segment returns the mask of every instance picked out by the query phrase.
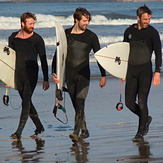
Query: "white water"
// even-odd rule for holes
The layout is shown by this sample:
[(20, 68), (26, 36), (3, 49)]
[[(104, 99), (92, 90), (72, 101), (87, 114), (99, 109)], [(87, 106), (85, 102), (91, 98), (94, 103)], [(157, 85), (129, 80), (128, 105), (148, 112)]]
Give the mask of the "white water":
[[(8, 38), (11, 34), (11, 33), (16, 31), (20, 29), (20, 17), (22, 13), (27, 11), (35, 13), (37, 18), (37, 21), (35, 25), (35, 31), (42, 36), (45, 42), (47, 54), (47, 58), (49, 66), (50, 67), (56, 46), (55, 23), (56, 21), (61, 24), (65, 28), (70, 28), (73, 24), (73, 15), (74, 10), (78, 7), (83, 7), (89, 10), (92, 15), (92, 19), (88, 28), (97, 34), (102, 48), (103, 47), (109, 44), (117, 42), (121, 42), (123, 39), (123, 34), (126, 28), (130, 25), (137, 22), (135, 13), (136, 9), (144, 4), (141, 3), (121, 3), (115, 2), (109, 3), (110, 2), (106, 3), (47, 3), (35, 3), (31, 4), (27, 3), (17, 4), (4, 3), (0, 4), (0, 44), (4, 45), (8, 45)], [(153, 16), (151, 20), (151, 25), (155, 27), (159, 32), (162, 43), (163, 43), (163, 11), (161, 6), (163, 6), (163, 2), (147, 2), (146, 4), (151, 8), (153, 12)], [(90, 58), (90, 62), (96, 62), (92, 52), (91, 53)], [(93, 74), (97, 74), (94, 71)]]

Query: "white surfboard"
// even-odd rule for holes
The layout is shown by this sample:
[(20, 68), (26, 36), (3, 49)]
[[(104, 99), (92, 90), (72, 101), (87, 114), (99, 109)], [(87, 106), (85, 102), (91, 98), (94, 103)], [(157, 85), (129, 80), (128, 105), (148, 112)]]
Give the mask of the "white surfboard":
[(57, 84), (58, 89), (62, 90), (64, 82), (65, 67), (65, 63), (67, 55), (67, 39), (65, 34), (65, 30), (63, 28), (59, 23), (55, 22), (56, 34), (56, 38), (57, 54), (57, 66), (56, 71), (58, 79), (62, 80), (61, 81), (61, 82)]
[(112, 44), (111, 44), (101, 49), (94, 54), (95, 56), (95, 57), (101, 66), (108, 72), (115, 77), (122, 79), (125, 79), (126, 77), (127, 70), (130, 47), (129, 43), (125, 42), (120, 42)]
[(11, 88), (15, 89), (15, 67), (16, 55), (14, 50), (6, 46), (2, 45), (0, 45), (0, 80), (4, 82), (5, 84), (10, 86)]
[(56, 36), (56, 44), (57, 48), (56, 59), (56, 70), (57, 78), (61, 80), (60, 81), (57, 85), (56, 88), (56, 95), (55, 106), (53, 112), (56, 117), (57, 110), (58, 108), (63, 110), (65, 113), (65, 111), (61, 104), (60, 105), (60, 101), (63, 99), (60, 99), (60, 96), (62, 96), (62, 93), (65, 80), (65, 63), (67, 55), (67, 40), (64, 28), (59, 24), (60, 23), (55, 22)]

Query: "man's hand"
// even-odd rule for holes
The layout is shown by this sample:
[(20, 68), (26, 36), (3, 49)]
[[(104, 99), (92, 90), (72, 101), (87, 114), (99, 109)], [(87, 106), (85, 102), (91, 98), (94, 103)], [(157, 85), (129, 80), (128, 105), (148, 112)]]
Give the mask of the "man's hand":
[(155, 72), (153, 76), (153, 81), (152, 79), (153, 86), (158, 86), (160, 83), (160, 73), (159, 72)]
[(106, 83), (106, 76), (102, 77), (101, 77), (99, 86), (102, 88), (105, 87)]
[(60, 79), (57, 79), (57, 75), (54, 73), (52, 73), (52, 77), (54, 81), (56, 84), (60, 82)]
[(43, 89), (46, 90), (49, 88), (49, 82), (48, 81), (44, 81), (43, 84)]

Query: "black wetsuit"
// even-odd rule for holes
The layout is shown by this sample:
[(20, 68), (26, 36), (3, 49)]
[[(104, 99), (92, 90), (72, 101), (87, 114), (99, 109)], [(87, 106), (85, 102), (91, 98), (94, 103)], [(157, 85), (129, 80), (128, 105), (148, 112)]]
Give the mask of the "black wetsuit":
[[(161, 47), (161, 43), (159, 35), (156, 29), (149, 25), (148, 28), (144, 28), (140, 30), (137, 29), (137, 24), (133, 24), (133, 25), (126, 29), (125, 33), (124, 34), (124, 41), (130, 43), (130, 53), (129, 57), (128, 70), (126, 79), (125, 98), (126, 106), (135, 114), (139, 117), (139, 121), (138, 132), (140, 134), (142, 134), (146, 123), (147, 122), (148, 112), (147, 102), (148, 96), (150, 90), (153, 73), (152, 71), (152, 67), (151, 58), (153, 51), (155, 52), (155, 72), (160, 72), (161, 64), (162, 60)], [(138, 103), (136, 103), (136, 98), (138, 98)]]
[(36, 33), (35, 33), (30, 37), (26, 39), (17, 38), (15, 37), (18, 33), (19, 32), (14, 32), (9, 38), (9, 47), (10, 47), (16, 51), (16, 70), (15, 74), (16, 86), (22, 100), (22, 110), (20, 118), (20, 120), (18, 128), (16, 132), (17, 134), (21, 135), (23, 129), (29, 116), (30, 116), (36, 126), (36, 129), (40, 130), (44, 129), (38, 117), (37, 111), (36, 110), (32, 103), (32, 95), (36, 86), (38, 78), (38, 65), (37, 61), (38, 53), (40, 58), (44, 79), (44, 81), (48, 81), (48, 69), (46, 57), (45, 47), (44, 42), (41, 36)]
[[(66, 61), (66, 72), (65, 72), (67, 88), (68, 88), (68, 92), (72, 101), (73, 106), (75, 110), (75, 119), (74, 134), (78, 136), (78, 135), (81, 129), (82, 133), (84, 133), (87, 129), (85, 119), (84, 109), (86, 96), (87, 96), (89, 87), (90, 79), (89, 57), (89, 54), (92, 48), (94, 53), (100, 49), (100, 47), (98, 39), (95, 33), (87, 29), (86, 29), (84, 33), (80, 34), (71, 34), (72, 28), (70, 28), (65, 30), (67, 38), (68, 46), (68, 53)], [(106, 76), (105, 71), (102, 67), (98, 64), (102, 76)], [(55, 72), (55, 67), (53, 63), (53, 72)]]

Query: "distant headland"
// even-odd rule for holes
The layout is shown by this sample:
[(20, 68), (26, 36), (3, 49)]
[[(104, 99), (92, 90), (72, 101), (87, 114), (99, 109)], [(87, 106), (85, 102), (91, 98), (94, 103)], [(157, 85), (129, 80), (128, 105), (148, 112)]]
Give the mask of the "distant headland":
[(0, 3), (76, 3), (81, 2), (79, 3), (84, 2), (143, 2), (158, 1), (163, 1), (163, 0), (6, 0), (8, 1), (3, 0), (5, 1), (0, 1)]

